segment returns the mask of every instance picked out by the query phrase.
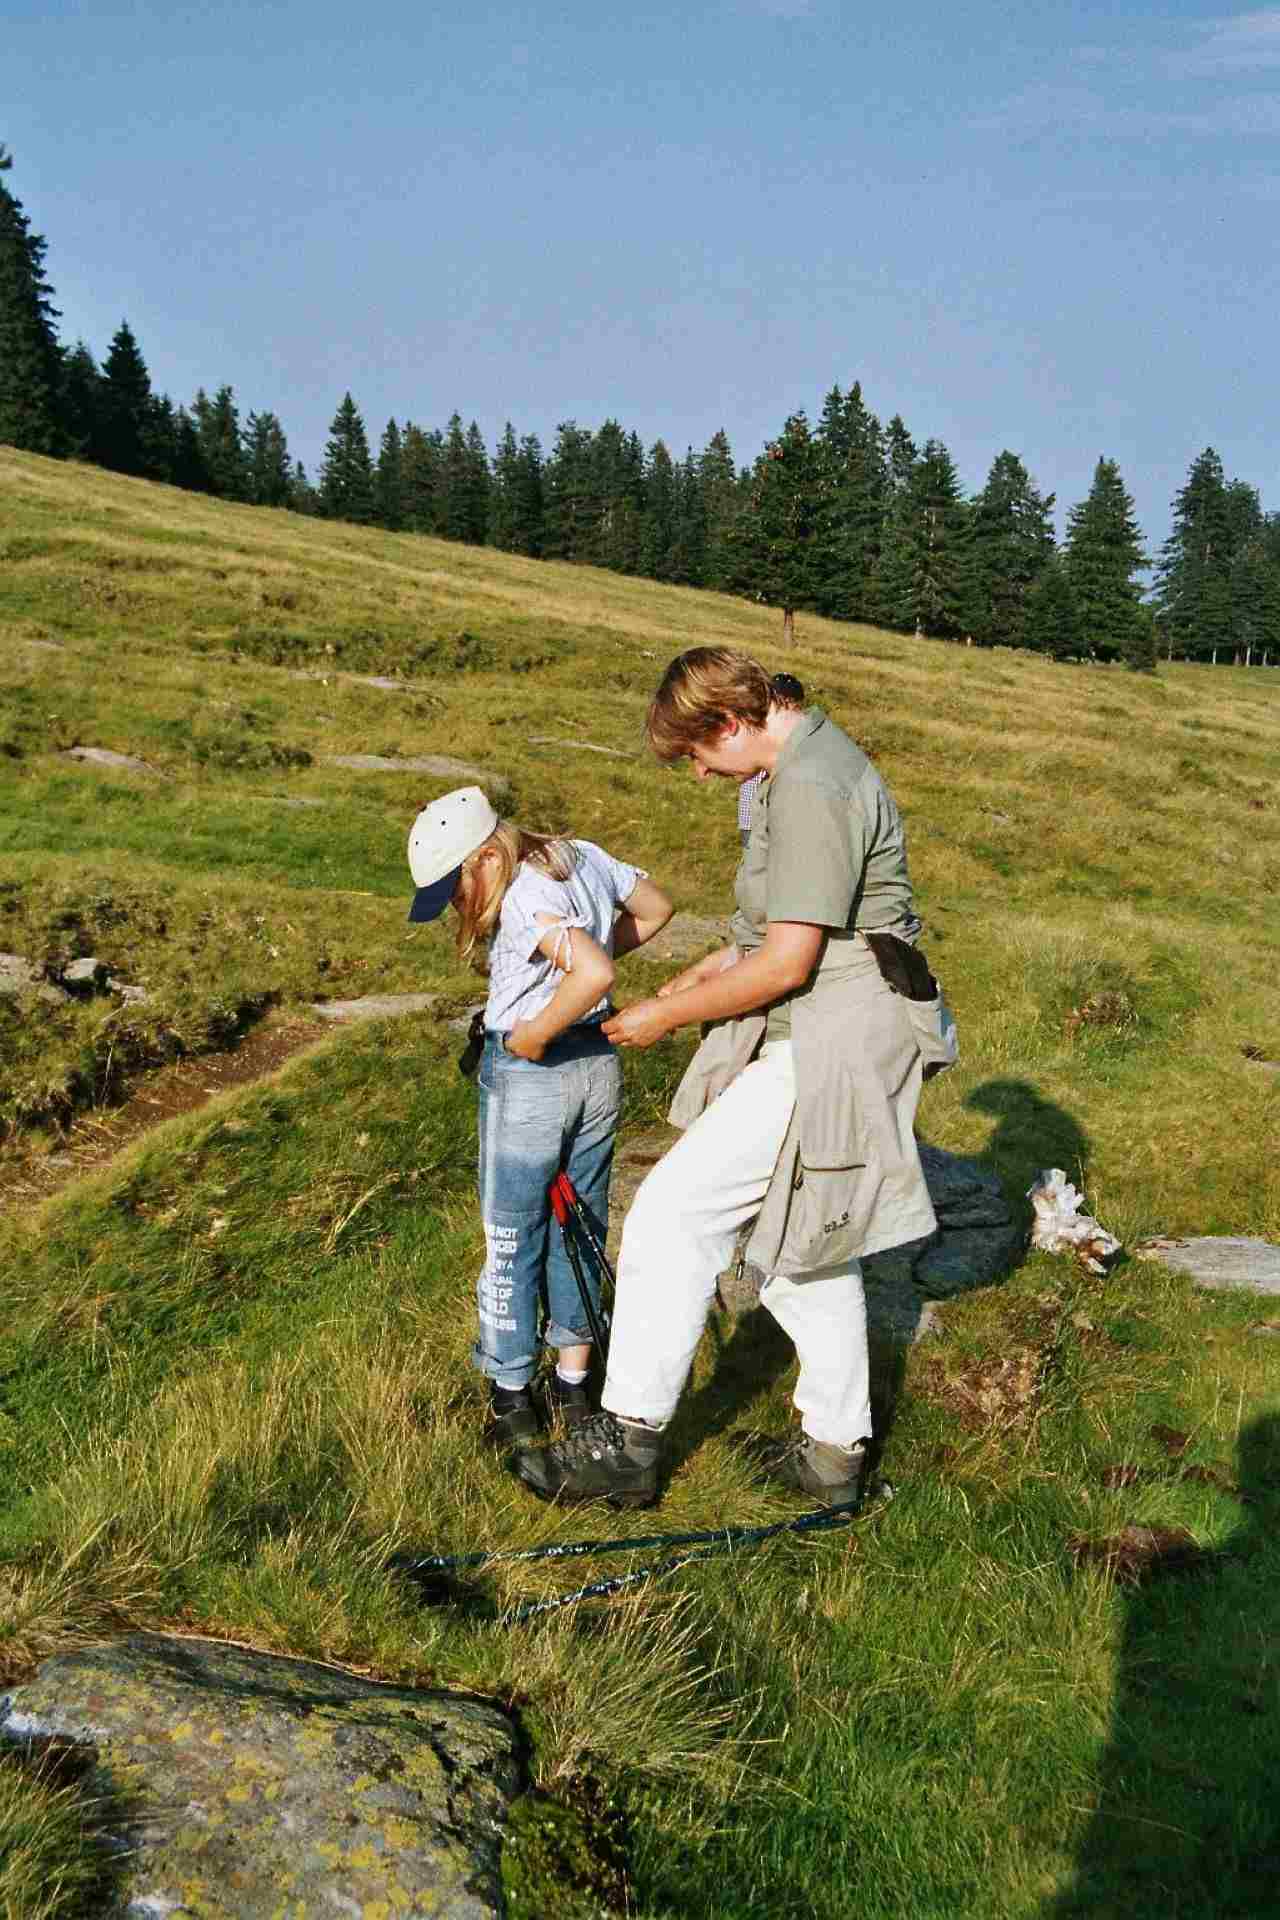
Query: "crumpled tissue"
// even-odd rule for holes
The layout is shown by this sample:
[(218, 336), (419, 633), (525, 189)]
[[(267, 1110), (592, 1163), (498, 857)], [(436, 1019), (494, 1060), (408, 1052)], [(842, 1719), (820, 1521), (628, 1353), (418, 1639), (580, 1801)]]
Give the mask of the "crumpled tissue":
[(1103, 1275), (1121, 1251), (1121, 1243), (1088, 1214), (1082, 1211), (1083, 1197), (1061, 1169), (1052, 1168), (1039, 1171), (1027, 1194), (1035, 1215), (1030, 1237), (1031, 1247), (1051, 1252), (1074, 1254), (1088, 1270)]

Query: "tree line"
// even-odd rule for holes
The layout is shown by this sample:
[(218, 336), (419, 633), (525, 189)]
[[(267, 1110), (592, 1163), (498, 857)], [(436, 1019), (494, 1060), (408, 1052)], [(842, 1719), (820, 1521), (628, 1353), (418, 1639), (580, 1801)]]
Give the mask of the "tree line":
[(390, 419), (375, 452), (350, 392), (338, 405), (315, 483), (291, 454), (280, 418), (271, 410), (242, 414), (229, 384), (179, 405), (154, 391), (138, 340), (122, 321), (100, 366), (83, 340), (64, 348), (44, 264), (47, 247), (2, 179), (12, 162), (0, 146), (0, 441), (233, 500), (592, 565), (667, 582), (736, 593), (781, 608), (787, 638), (797, 610), (976, 644), (1029, 648), (1060, 660), (1117, 661), (1150, 670), (1161, 655), (1214, 663), (1280, 664), (1280, 515), (1265, 513), (1256, 488), (1227, 476), (1213, 448), (1199, 454), (1173, 504), (1173, 524), (1148, 595), (1141, 579), (1150, 569), (1131, 499), (1115, 461), (1099, 459), (1088, 496), (1069, 510), (1061, 545), (1053, 527), (1054, 495), (1041, 492), (1016, 452), (999, 452), (979, 493), (967, 498), (946, 445), (935, 437), (918, 444), (898, 414), (883, 424), (865, 403), (859, 383), (829, 391), (816, 426), (796, 412), (750, 466), (738, 467), (724, 431), (680, 459), (610, 419), (595, 430), (564, 421), (550, 450), (508, 423), (492, 455), (477, 425), (454, 413), (443, 429)]

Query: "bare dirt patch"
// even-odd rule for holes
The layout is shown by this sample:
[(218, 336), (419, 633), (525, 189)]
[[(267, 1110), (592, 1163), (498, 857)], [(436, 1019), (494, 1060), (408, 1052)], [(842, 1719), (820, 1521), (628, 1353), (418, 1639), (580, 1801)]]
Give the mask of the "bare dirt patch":
[(164, 1121), (200, 1109), (215, 1096), (269, 1076), (300, 1051), (324, 1038), (330, 1029), (315, 1020), (283, 1019), (260, 1025), (230, 1051), (203, 1055), (166, 1066), (142, 1080), (121, 1107), (87, 1113), (70, 1129), (64, 1145), (55, 1153), (39, 1156), (19, 1148), (0, 1160), (0, 1209), (11, 1211), (41, 1202), (74, 1181), (100, 1169), (144, 1133)]

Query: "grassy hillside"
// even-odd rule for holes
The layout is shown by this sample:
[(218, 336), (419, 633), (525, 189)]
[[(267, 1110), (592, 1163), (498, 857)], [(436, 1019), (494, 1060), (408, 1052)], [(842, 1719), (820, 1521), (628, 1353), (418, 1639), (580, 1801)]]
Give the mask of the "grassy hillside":
[[(673, 651), (722, 640), (792, 669), (875, 756), (904, 809), (930, 957), (958, 1011), (964, 1062), (927, 1091), (920, 1129), (946, 1147), (990, 1155), (1014, 1194), (1045, 1164), (1065, 1165), (1114, 1232), (1247, 1232), (1280, 1240), (1279, 1078), (1245, 1056), (1280, 1057), (1280, 674), (1173, 667), (1148, 680), (806, 620), (784, 664), (776, 614), (704, 593), (244, 509), (0, 450), (0, 946), (51, 968), (89, 952), (150, 993), (145, 1005), (0, 1003), (0, 1127), (11, 1172), (58, 1150), (76, 1114), (124, 1095), (174, 1051), (218, 1048), (314, 999), (423, 988), (442, 996), (426, 1018), (336, 1033), (275, 1078), (165, 1127), (37, 1213), (11, 1209), (0, 1234), (0, 1678), (68, 1635), (121, 1621), (178, 1624), (402, 1675), (494, 1688), (524, 1703), (546, 1784), (598, 1775), (630, 1820), (636, 1913), (888, 1915), (1116, 1912), (1156, 1884), (1177, 1914), (1231, 1912), (1261, 1809), (1279, 1699), (1269, 1608), (1280, 1559), (1264, 1528), (1280, 1509), (1274, 1341), (1253, 1334), (1258, 1304), (1202, 1295), (1144, 1262), (1096, 1282), (1039, 1255), (1002, 1287), (946, 1307), (944, 1340), (877, 1360), (881, 1424), (898, 1499), (847, 1537), (690, 1572), (665, 1590), (514, 1631), (487, 1624), (483, 1608), (578, 1575), (499, 1568), (467, 1611), (422, 1609), (381, 1571), (388, 1548), (530, 1542), (610, 1529), (532, 1506), (477, 1444), (480, 1387), (466, 1365), (475, 1234), (472, 1096), (454, 1074), (447, 1018), (476, 995), (442, 928), (408, 929), (404, 831), (419, 806), (453, 778), (334, 768), (331, 754), (453, 755), (510, 782), (516, 818), (588, 835), (649, 868), (690, 911), (724, 909), (737, 853), (732, 790), (655, 767), (638, 749), (646, 696)], [(789, 1505), (753, 1488), (725, 1436), (734, 1425), (786, 1426), (789, 1369), (767, 1326), (711, 1327), (680, 1423), (664, 1524), (778, 1517)], [(0, 1768), (0, 1911), (70, 1913), (86, 1856), (68, 1791)], [(1073, 1569), (1067, 1543), (1137, 1520), (1186, 1525), (1203, 1544), (1253, 1555), (1151, 1603)], [(652, 1127), (688, 1049), (674, 1044), (628, 1062), (628, 1127)], [(1246, 1436), (1255, 1505), (1172, 1469), (1150, 1432), (1159, 1423), (1191, 1436), (1182, 1464), (1231, 1463)], [(78, 744), (136, 756), (147, 772), (108, 770), (65, 757)], [(1180, 1744), (1168, 1758), (1167, 1703), (1181, 1702)], [(1141, 1716), (1127, 1713), (1140, 1671), (1152, 1675)], [(632, 961), (637, 992), (661, 973)]]

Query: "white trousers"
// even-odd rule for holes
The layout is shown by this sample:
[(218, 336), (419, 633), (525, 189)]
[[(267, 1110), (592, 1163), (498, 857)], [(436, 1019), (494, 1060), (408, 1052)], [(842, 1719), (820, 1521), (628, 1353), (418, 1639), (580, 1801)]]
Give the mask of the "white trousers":
[[(683, 1135), (641, 1184), (624, 1223), (603, 1405), (616, 1415), (664, 1424), (672, 1417), (685, 1383), (720, 1273), (729, 1265), (740, 1229), (759, 1213), (795, 1106), (795, 1083), (791, 1044), (771, 1042)], [(871, 1433), (865, 1303), (860, 1262), (856, 1260), (794, 1278), (772, 1275), (761, 1291), (761, 1301), (794, 1342), (800, 1361), (794, 1401), (806, 1433), (817, 1441), (848, 1448)]]

